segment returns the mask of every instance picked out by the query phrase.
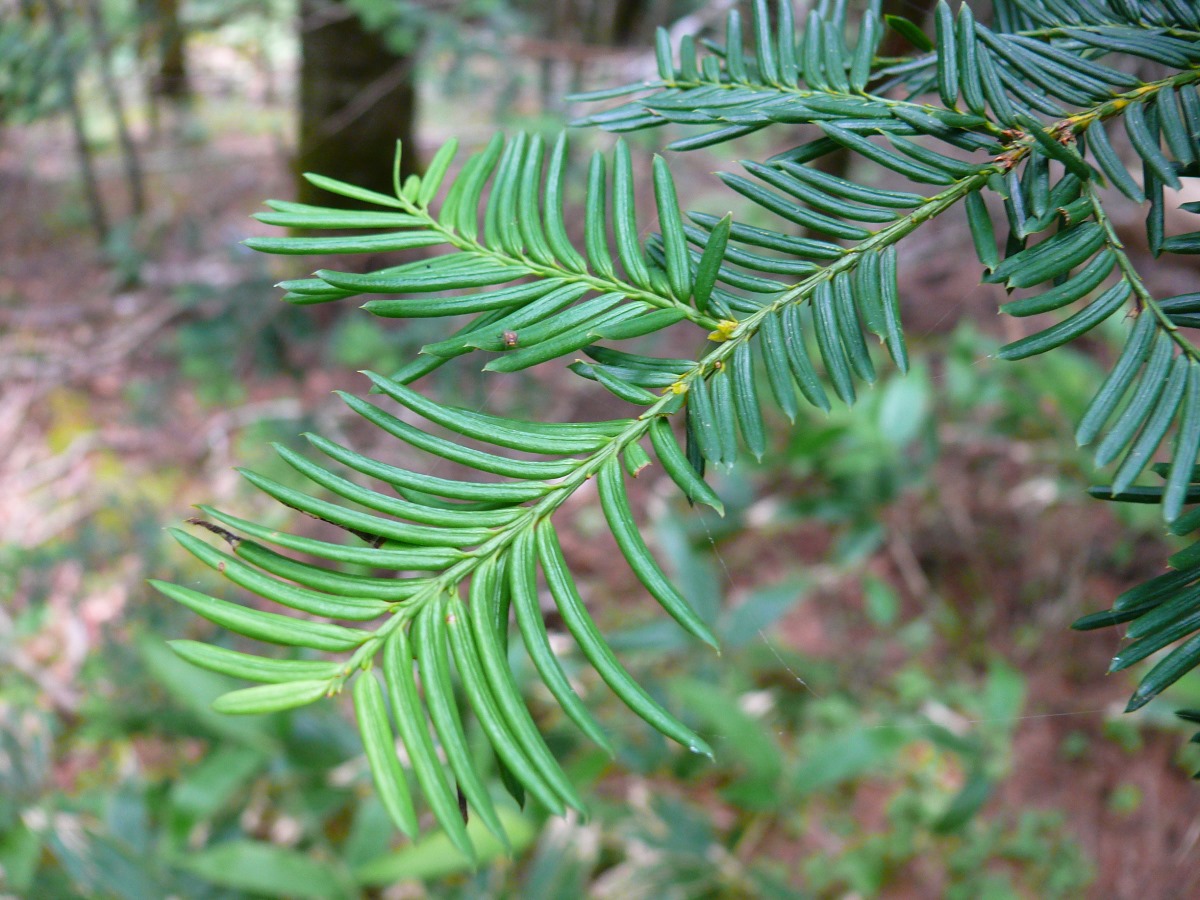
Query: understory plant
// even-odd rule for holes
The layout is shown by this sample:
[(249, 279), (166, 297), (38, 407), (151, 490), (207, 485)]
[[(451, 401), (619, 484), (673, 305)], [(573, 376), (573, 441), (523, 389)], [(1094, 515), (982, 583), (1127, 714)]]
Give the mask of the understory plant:
[[(378, 794), (398, 828), (414, 836), (419, 826), (408, 771), (440, 826), (465, 855), (474, 851), (463, 821), (474, 815), (502, 842), (508, 840), (464, 730), (464, 707), (475, 716), (511, 792), (556, 813), (586, 806), (541, 735), (510, 668), (510, 622), (539, 680), (586, 737), (613, 749), (577, 690), (581, 658), (638, 717), (694, 753), (710, 755), (709, 745), (628, 674), (591, 617), (560, 545), (557, 512), (586, 485), (594, 485), (605, 525), (643, 588), (696, 640), (717, 647), (713, 632), (651, 555), (630, 503), (629, 479), (656, 463), (690, 502), (723, 509), (704, 472), (768, 449), (765, 403), (793, 422), (803, 405), (852, 404), (884, 365), (909, 368), (896, 271), (907, 238), (943, 214), (968, 224), (983, 280), (1013, 292), (1001, 311), (1035, 323), (997, 354), (1006, 361), (1036, 357), (1118, 321), (1127, 336), (1075, 432), (1113, 478), (1091, 492), (1102, 500), (1158, 504), (1172, 533), (1185, 536), (1200, 526), (1200, 366), (1190, 329), (1200, 326), (1200, 292), (1158, 297), (1115, 227), (1113, 209), (1132, 203), (1143, 209), (1148, 256), (1200, 253), (1200, 231), (1169, 234), (1167, 207), (1200, 166), (1200, 8), (1184, 0), (994, 0), (990, 25), (977, 20), (969, 5), (937, 4), (931, 34), (870, 4), (860, 16), (824, 0), (799, 23), (789, 2), (756, 2), (748, 21), (731, 11), (721, 42), (671, 41), (659, 32), (657, 79), (587, 96), (621, 102), (581, 122), (618, 133), (678, 124), (692, 129), (664, 149), (683, 153), (764, 131), (781, 152), (740, 162), (718, 175), (756, 224), (714, 211), (682, 212), (669, 162), (655, 156), (650, 174), (658, 234), (637, 219), (634, 163), (626, 143), (591, 158), (584, 185), (572, 185), (567, 137), (498, 136), (460, 162), (452, 140), (435, 153), (424, 175), (407, 177), (389, 196), (311, 174), (312, 184), (363, 206), (353, 210), (269, 200), (262, 223), (316, 234), (248, 239), (247, 245), (267, 253), (340, 255), (424, 249), (422, 259), (364, 274), (331, 267), (282, 284), (287, 302), (304, 305), (368, 296), (363, 308), (378, 317), (444, 319), (446, 331), (397, 372), (368, 372), (372, 397), (341, 396), (372, 427), (430, 458), (478, 471), (478, 478), (441, 477), (376, 459), (323, 436), (307, 434), (314, 456), (278, 448), (304, 489), (249, 471), (244, 477), (279, 503), (340, 529), (344, 542), (289, 533), (210, 507), (174, 538), (205, 565), (284, 610), (277, 613), (161, 582), (160, 591), (234, 634), (303, 651), (302, 658), (256, 655), (198, 641), (172, 641), (176, 653), (197, 665), (260, 684), (222, 696), (214, 706), (225, 713), (270, 713), (350, 692)], [(1121, 670), (1174, 645), (1144, 676), (1127, 708), (1140, 708), (1200, 662), (1200, 543), (1170, 557), (1168, 570), (1075, 624), (1080, 630), (1124, 624), (1128, 640), (1112, 664)], [(604, 421), (540, 421), (503, 417), (430, 398), (421, 378), (460, 359), (500, 376), (543, 364), (562, 365), (628, 404), (628, 416)], [(693, 331), (701, 348), (692, 359), (646, 353), (669, 329)], [(909, 56), (881, 58), (879, 45), (890, 29), (912, 45)], [(567, 193), (585, 195), (582, 229), (563, 212)]]

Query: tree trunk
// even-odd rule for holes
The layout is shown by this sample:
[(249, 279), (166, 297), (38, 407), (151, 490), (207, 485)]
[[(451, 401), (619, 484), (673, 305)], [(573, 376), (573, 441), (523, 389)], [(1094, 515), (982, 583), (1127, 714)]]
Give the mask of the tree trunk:
[(160, 138), (163, 108), (165, 104), (170, 127), (178, 131), (181, 125), (180, 114), (185, 116), (192, 100), (192, 87), (188, 72), (188, 59), (186, 49), (186, 33), (179, 16), (179, 0), (135, 0), (140, 30), (137, 45), (137, 52), (146, 74), (145, 91), (150, 137), (153, 142)]
[[(299, 173), (314, 172), (388, 194), (393, 193), (392, 164), (397, 139), (403, 143), (401, 178), (420, 170), (415, 137), (416, 104), (415, 55), (399, 56), (390, 50), (379, 35), (368, 32), (346, 4), (303, 0), (301, 10), (300, 116), (297, 161)], [(327, 205), (355, 205), (353, 201), (315, 189), (302, 177), (298, 184), (299, 201)]]
[(158, 0), (157, 6), (162, 29), (161, 36), (161, 61), (158, 86), (161, 96), (178, 103), (185, 103), (191, 101), (191, 86), (188, 74), (185, 33), (179, 18), (178, 0)]
[(112, 66), (112, 45), (98, 0), (86, 0), (85, 6), (98, 55), (100, 80), (102, 89), (112, 113), (117, 131), (127, 183), (130, 192), (132, 213), (139, 217), (145, 210), (145, 192), (140, 161), (130, 130), (121, 93)]
[(613, 46), (630, 47), (649, 46), (653, 41), (654, 32), (657, 26), (670, 24), (670, 3), (652, 2), (645, 0), (616, 0), (612, 3), (610, 41)]
[(188, 102), (191, 98), (191, 86), (188, 72), (185, 31), (179, 18), (179, 0), (138, 0), (138, 8), (142, 26), (141, 53), (151, 60), (153, 69), (149, 93), (155, 98), (161, 97), (177, 103)]
[[(71, 53), (64, 53), (60, 61), (62, 87), (71, 121), (77, 159), (94, 229), (101, 245), (107, 241), (109, 233), (108, 217), (99, 188), (91, 147), (87, 139), (84, 119), (78, 97), (76, 59)], [(56, 40), (64, 47), (68, 40), (66, 14), (58, 0), (46, 0), (46, 7)]]

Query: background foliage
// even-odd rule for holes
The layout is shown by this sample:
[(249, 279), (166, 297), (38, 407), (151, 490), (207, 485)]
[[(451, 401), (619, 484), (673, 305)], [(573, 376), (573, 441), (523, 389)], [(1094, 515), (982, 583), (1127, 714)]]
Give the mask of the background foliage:
[[(158, 540), (158, 527), (198, 496), (220, 495), (230, 509), (272, 511), (214, 475), (236, 460), (287, 484), (293, 476), (260, 448), (304, 430), (360, 429), (330, 402), (302, 408), (287, 397), (362, 387), (339, 374), (347, 365), (393, 372), (438, 333), (421, 322), (394, 336), (344, 318), (274, 313), (262, 302), (270, 282), (297, 269), (270, 269), (235, 249), (243, 225), (221, 226), (212, 203), (169, 237), (134, 224), (107, 257), (153, 290), (135, 291), (120, 331), (88, 337), (117, 368), (71, 369), (62, 343), (49, 352), (24, 344), (7, 371), (10, 418), (35, 426), (52, 491), (41, 491), (18, 459), (24, 526), (5, 533), (12, 642), (2, 693), (11, 778), (0, 855), (13, 890), (104, 895), (284, 893), (325, 897), (420, 881), (429, 894), (648, 895), (653, 892), (789, 895), (800, 883), (816, 894), (921, 889), (973, 896), (987, 892), (1071, 896), (1114, 858), (1187, 876), (1187, 859), (1114, 851), (1120, 832), (1139, 827), (1150, 845), (1171, 841), (1146, 804), (1187, 772), (1168, 764), (1179, 742), (1153, 708), (1129, 725), (1115, 716), (1130, 683), (1095, 684), (1115, 642), (1064, 636), (1065, 624), (1160, 568), (1155, 517), (1129, 510), (1118, 529), (1074, 492), (1091, 464), (1066, 441), (1123, 330), (1112, 320), (1087, 345), (1007, 368), (990, 361), (1000, 343), (992, 320), (914, 310), (910, 334), (925, 361), (903, 379), (885, 369), (853, 411), (802, 412), (794, 430), (777, 420), (761, 466), (714, 475), (728, 515), (696, 517), (659, 483), (643, 489), (655, 549), (726, 648), (720, 661), (690, 646), (675, 626), (641, 608), (594, 606), (605, 635), (645, 686), (714, 745), (716, 767), (652, 741), (620, 707), (596, 694), (594, 712), (621, 750), (615, 766), (575, 736), (522, 660), (513, 658), (519, 682), (576, 790), (594, 797), (591, 820), (542, 821), (507, 801), (497, 774), (487, 781), (517, 854), (511, 862), (478, 837), (482, 867), (474, 873), (437, 833), (414, 845), (393, 840), (346, 713), (329, 703), (256, 720), (212, 714), (210, 700), (236, 684), (189, 668), (160, 645), (159, 635), (213, 636), (141, 587), (148, 575), (219, 595), (219, 581), (187, 567)], [(561, 373), (524, 375), (513, 389), (437, 372), (437, 386), (458, 402), (530, 416), (521, 396), (560, 382)], [(572, 509), (572, 529), (587, 539), (570, 548), (584, 588), (598, 593), (609, 573), (596, 513)], [(210, 136), (199, 152), (228, 155), (221, 128), (248, 99), (210, 100), (204, 96), (189, 130)], [(7, 292), (9, 335), (26, 342), (40, 328), (25, 292), (49, 275), (25, 269)], [(19, 241), (73, 240), (80, 204), (57, 192), (58, 211)], [(561, 414), (604, 418), (592, 391), (557, 389)], [(900, 260), (906, 317), (930, 289)], [(204, 192), (160, 174), (160, 187), (192, 205)], [(59, 365), (55, 392), (36, 393), (28, 373)], [(429, 54), (430, 91), (450, 90), (438, 51)], [(1065, 768), (1088, 780), (1084, 791), (1054, 792)], [(31, 130), (5, 146), (19, 160), (40, 136)], [(690, 186), (715, 164), (681, 159)], [(166, 410), (196, 435), (163, 436)], [(83, 505), (70, 510), (72, 478), (89, 486)], [(107, 424), (147, 427), (141, 444)], [(319, 329), (333, 331), (324, 351), (304, 340)], [(31, 305), (50, 323), (63, 301)], [(11, 190), (49, 191), (47, 176)], [(1192, 702), (1186, 679), (1174, 687), (1180, 704)], [(429, 115), (431, 134), (455, 126)], [(90, 323), (111, 314), (107, 298)], [(168, 441), (177, 458), (152, 452)], [(1045, 415), (1027, 414), (1031, 395)]]

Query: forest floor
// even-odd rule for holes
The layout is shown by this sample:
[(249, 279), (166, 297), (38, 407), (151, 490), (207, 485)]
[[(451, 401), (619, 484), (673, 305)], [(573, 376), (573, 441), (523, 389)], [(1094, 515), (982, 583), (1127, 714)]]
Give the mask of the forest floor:
[[(346, 323), (357, 311), (286, 311), (270, 284), (298, 272), (293, 261), (263, 260), (238, 245), (241, 237), (266, 230), (247, 218), (265, 197), (290, 197), (288, 162), (280, 140), (266, 129), (249, 136), (222, 128), (191, 144), (165, 140), (144, 153), (151, 207), (141, 223), (99, 252), (73, 181), (66, 134), (41, 128), (4, 134), (0, 154), (0, 321), (0, 543), (19, 567), (0, 636), (35, 603), (54, 613), (15, 646), (13, 662), (39, 685), (57, 712), (76, 717), (86, 706), (82, 676), (90, 651), (125, 631), (136, 604), (157, 603), (143, 581), (179, 565), (158, 528), (188, 518), (191, 503), (248, 503), (232, 468), (263, 459), (265, 438), (285, 437), (316, 423), (352, 428), (331, 390), (360, 391), (371, 352), (391, 358), (414, 342), (400, 334), (401, 351)], [(1120, 718), (1133, 683), (1126, 676), (1101, 677), (1120, 641), (1115, 633), (1073, 633), (1067, 627), (1078, 615), (1105, 607), (1119, 591), (1161, 569), (1166, 547), (1143, 523), (1131, 526), (1059, 484), (1063, 462), (1046, 446), (1069, 438), (1070, 423), (995, 428), (1003, 409), (980, 420), (943, 418), (936, 431), (938, 452), (926, 475), (877, 507), (883, 535), (854, 566), (828, 564), (847, 528), (764, 513), (766, 525), (723, 536), (713, 544), (729, 598), (800, 569), (818, 573), (815, 590), (772, 633), (775, 646), (813, 661), (863, 660), (857, 678), (886, 680), (917, 657), (936, 676), (960, 680), (1002, 657), (1026, 679), (1026, 702), (1014, 720), (1005, 774), (983, 812), (1012, 817), (1027, 809), (1057, 810), (1095, 869), (1094, 897), (1144, 899), (1193, 896), (1200, 890), (1200, 820), (1189, 775), (1178, 759), (1186, 734), (1163, 711)], [(947, 380), (944, 343), (964, 321), (985, 335), (1011, 326), (994, 317), (995, 297), (978, 289), (963, 235), (947, 228), (929, 239), (927, 255), (902, 270), (904, 309), (918, 346), (931, 348), (930, 376), (936, 389)], [(587, 387), (550, 366), (516, 388), (488, 388), (481, 398), (501, 410), (535, 387), (554, 415), (594, 417), (604, 411)], [(919, 651), (892, 643), (863, 617), (866, 580), (882, 581), (899, 600), (898, 621), (917, 619), (935, 609), (944, 627)], [(805, 461), (749, 475), (760, 504), (820, 493), (821, 466)], [(577, 538), (567, 546), (583, 580), (613, 578), (604, 544)], [(890, 896), (929, 896), (941, 877), (915, 861), (891, 883)], [(820, 853), (828, 837), (818, 826), (763, 845), (771, 853)], [(888, 798), (865, 779), (848, 799), (863, 823), (881, 821)], [(122, 210), (126, 202), (115, 161), (103, 158), (103, 183), (109, 209)], [(1064, 413), (1053, 401), (1034, 398), (1050, 419)], [(66, 759), (58, 779), (68, 784), (79, 761)], [(713, 161), (696, 159), (697, 177)]]

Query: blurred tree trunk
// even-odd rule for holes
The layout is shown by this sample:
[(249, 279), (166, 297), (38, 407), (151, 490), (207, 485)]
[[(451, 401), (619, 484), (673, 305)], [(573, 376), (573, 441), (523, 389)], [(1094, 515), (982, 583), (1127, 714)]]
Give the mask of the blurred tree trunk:
[[(315, 172), (388, 194), (392, 193), (392, 163), (397, 139), (403, 143), (402, 177), (420, 170), (415, 137), (416, 107), (415, 54), (396, 55), (380, 36), (364, 29), (359, 19), (345, 3), (301, 0), (301, 28), (300, 115), (297, 160), (298, 173)], [(297, 192), (301, 202), (353, 206), (352, 201), (315, 189), (300, 177)]]
[(121, 93), (113, 67), (113, 48), (99, 0), (84, 0), (89, 24), (98, 54), (98, 68), (102, 89), (112, 113), (117, 133), (134, 215), (140, 216), (145, 211), (145, 189), (139, 157), (129, 126)]
[(176, 102), (185, 102), (191, 98), (191, 86), (188, 70), (185, 31), (179, 18), (179, 0), (137, 0), (138, 17), (141, 24), (140, 54), (150, 64), (151, 72), (148, 93), (155, 98), (163, 98)]
[[(62, 89), (70, 118), (80, 172), (93, 226), (99, 242), (103, 245), (109, 237), (109, 222), (97, 178), (92, 150), (87, 138), (85, 123), (78, 93), (78, 59), (76, 53), (66, 50), (59, 60)], [(69, 48), (69, 42), (67, 14), (59, 0), (46, 0), (45, 5), (56, 41), (60, 48)]]
[(147, 73), (145, 89), (151, 136), (157, 138), (160, 131), (160, 102), (164, 101), (181, 110), (189, 106), (192, 99), (192, 86), (188, 71), (188, 61), (186, 47), (186, 34), (179, 17), (179, 0), (136, 0), (140, 31), (138, 53), (144, 64)]
[[(539, 65), (539, 97), (543, 111), (560, 116), (567, 110), (565, 95), (581, 89), (588, 68), (599, 54), (593, 52), (599, 48), (639, 48), (652, 51), (655, 28), (670, 23), (673, 5), (670, 0), (528, 0), (520, 0), (516, 5), (530, 20), (538, 25), (538, 47), (526, 45), (537, 58)], [(684, 2), (682, 7), (687, 8), (696, 4)]]
[(671, 21), (671, 4), (666, 2), (647, 2), (647, 0), (615, 0), (612, 4), (610, 42), (616, 46), (651, 46), (655, 29), (660, 25), (669, 25)]
[(191, 97), (191, 85), (188, 73), (185, 32), (180, 21), (178, 0), (154, 0), (155, 21), (160, 50), (159, 65), (156, 89), (158, 95), (175, 102), (188, 102)]

